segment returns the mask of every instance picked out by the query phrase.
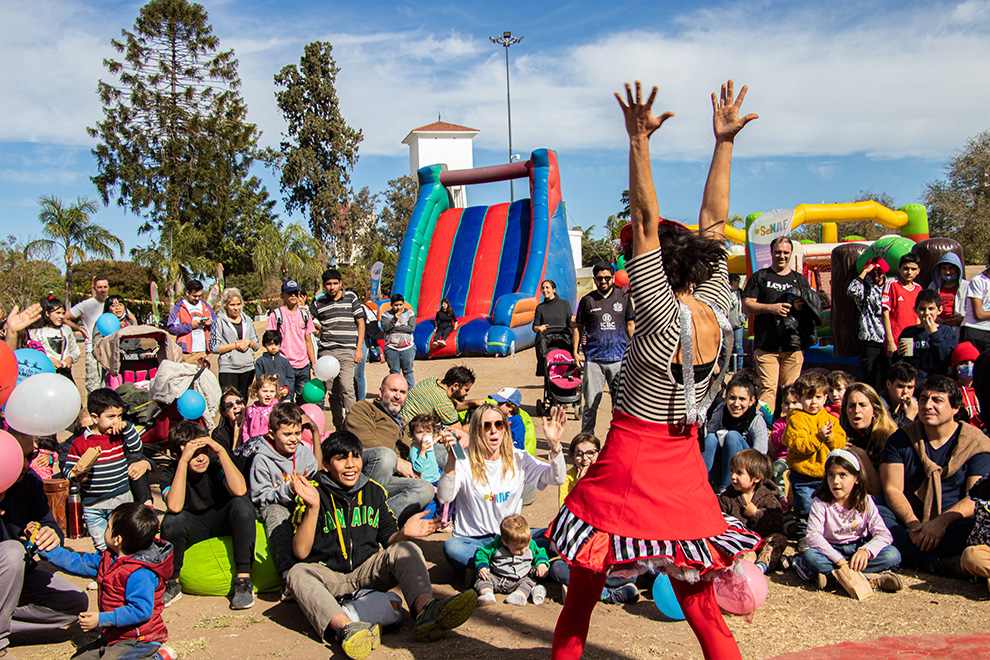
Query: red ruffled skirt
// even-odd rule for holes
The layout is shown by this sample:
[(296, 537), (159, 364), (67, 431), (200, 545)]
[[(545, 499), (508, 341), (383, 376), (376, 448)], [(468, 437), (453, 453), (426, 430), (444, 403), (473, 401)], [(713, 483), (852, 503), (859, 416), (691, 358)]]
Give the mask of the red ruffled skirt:
[(730, 567), (737, 556), (760, 547), (761, 538), (736, 519), (723, 515), (708, 480), (708, 473), (699, 449), (697, 427), (652, 423), (616, 410), (605, 445), (598, 459), (570, 493), (547, 533), (562, 557), (570, 563), (601, 572), (640, 572), (645, 569), (662, 569), (676, 577), (692, 580), (706, 573)]

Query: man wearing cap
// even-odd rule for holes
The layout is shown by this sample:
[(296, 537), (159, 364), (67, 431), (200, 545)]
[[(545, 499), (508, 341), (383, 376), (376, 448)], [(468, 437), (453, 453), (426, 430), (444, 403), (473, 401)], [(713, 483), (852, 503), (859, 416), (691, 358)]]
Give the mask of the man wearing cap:
[(413, 311), (405, 307), (404, 298), (401, 294), (392, 294), (390, 301), (390, 308), (382, 311), (380, 322), (381, 329), (385, 334), (385, 356), (391, 374), (402, 373), (411, 389), (415, 384), (413, 368), (416, 350), (413, 340), (416, 319)]
[(801, 372), (803, 361), (803, 349), (815, 344), (815, 326), (822, 320), (819, 298), (804, 276), (789, 267), (793, 249), (791, 239), (779, 236), (771, 244), (772, 265), (756, 272), (748, 279), (742, 295), (743, 312), (754, 316), (754, 363), (757, 373), (757, 396), (774, 411), (778, 389), (793, 384)]
[(175, 304), (170, 311), (166, 325), (166, 330), (176, 337), (176, 342), (183, 350), (185, 363), (194, 364), (206, 360), (213, 311), (207, 302), (202, 299), (204, 288), (199, 280), (193, 279), (186, 282), (184, 298)]
[(319, 326), (319, 356), (330, 355), (338, 360), (340, 367), (338, 375), (327, 385), (334, 428), (341, 428), (345, 414), (355, 403), (355, 364), (362, 362), (365, 331), (365, 318), (361, 303), (355, 293), (343, 290), (341, 273), (336, 269), (328, 269), (322, 276), (324, 291), (314, 298), (309, 310)]
[(536, 446), (535, 430), (530, 415), (521, 409), (522, 397), (520, 392), (517, 388), (505, 387), (489, 397), (505, 414), (509, 421), (513, 445), (517, 448), (524, 450), (535, 456)]
[[(579, 301), (574, 321), (573, 350), (576, 361), (583, 366), (582, 389), (583, 404), (582, 421), (582, 432), (594, 433), (597, 419), (597, 412), (606, 384), (614, 400), (617, 385), (616, 381), (629, 338), (634, 333), (635, 315), (628, 293), (614, 287), (613, 279), (614, 271), (612, 264), (600, 262), (593, 266), (595, 290), (587, 294)], [(581, 336), (585, 337), (582, 358)]]
[(301, 288), (297, 282), (291, 279), (283, 282), (281, 292), (284, 305), (270, 313), (265, 330), (278, 330), (283, 338), (279, 353), (286, 358), (293, 370), (290, 383), (279, 383), (289, 388), (288, 401), (301, 402), (302, 390), (310, 378), (310, 370), (315, 359), (313, 343), (307, 338), (317, 331), (308, 310), (300, 306)]

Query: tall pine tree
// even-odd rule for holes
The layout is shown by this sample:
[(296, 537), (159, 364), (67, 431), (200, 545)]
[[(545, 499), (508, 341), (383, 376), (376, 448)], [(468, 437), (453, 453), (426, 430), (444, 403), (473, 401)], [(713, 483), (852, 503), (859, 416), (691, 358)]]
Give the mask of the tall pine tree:
[[(115, 80), (99, 82), (98, 91), (104, 110), (104, 120), (87, 131), (99, 141), (93, 151), (100, 171), (93, 179), (106, 205), (115, 197), (117, 204), (145, 219), (138, 232), (151, 234), (151, 244), (141, 251), (146, 256), (158, 254), (157, 269), (174, 287), (180, 274), (176, 264), (183, 256), (171, 252), (179, 244), (211, 263), (222, 258), (223, 236), (230, 234), (238, 221), (238, 208), (262, 209), (266, 223), (274, 221), (264, 190), (248, 182), (248, 172), (256, 153), (259, 131), (246, 120), (246, 109), (239, 93), (240, 81), (233, 51), (219, 51), (219, 40), (213, 33), (204, 7), (184, 0), (153, 0), (142, 7), (132, 31), (122, 30), (122, 38), (111, 42), (121, 59), (108, 59), (103, 62)], [(237, 200), (243, 194), (252, 199)]]
[(358, 147), (363, 135), (348, 125), (341, 113), (334, 85), (339, 68), (335, 64), (330, 43), (317, 41), (307, 45), (299, 65), (286, 65), (275, 77), (277, 103), (287, 121), (287, 131), (273, 160), (281, 172), (281, 186), (288, 211), (300, 210), (308, 215), (311, 232), (316, 239), (330, 244), (330, 253), (336, 258), (345, 259), (346, 246), (337, 246), (337, 237), (344, 234), (350, 191), (350, 172), (358, 160)]

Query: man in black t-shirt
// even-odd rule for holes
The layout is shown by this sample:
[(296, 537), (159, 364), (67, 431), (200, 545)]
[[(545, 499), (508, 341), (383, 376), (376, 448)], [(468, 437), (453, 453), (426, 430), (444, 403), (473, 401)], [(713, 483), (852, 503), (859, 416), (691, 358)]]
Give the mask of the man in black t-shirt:
[(893, 536), (894, 545), (901, 553), (903, 566), (943, 575), (969, 577), (961, 567), (960, 557), (974, 523), (974, 503), (967, 494), (979, 479), (990, 472), (990, 439), (970, 424), (957, 422), (955, 418), (962, 404), (962, 395), (957, 385), (946, 376), (931, 376), (919, 387), (917, 420), (889, 437), (879, 467), (886, 505), (878, 508)]
[(800, 374), (803, 363), (803, 350), (817, 343), (815, 327), (821, 320), (818, 297), (804, 276), (792, 269), (789, 264), (793, 248), (790, 238), (780, 236), (771, 243), (772, 261), (771, 266), (756, 272), (748, 280), (742, 295), (742, 311), (754, 316), (754, 362), (757, 373), (757, 396), (774, 411), (779, 388), (791, 385)]
[(255, 541), (255, 509), (248, 495), (245, 479), (223, 447), (211, 438), (206, 428), (191, 421), (182, 421), (169, 428), (169, 440), (173, 455), (178, 456), (175, 464), (162, 470), (161, 491), (167, 510), (161, 524), (161, 538), (173, 545), (173, 574), (167, 583), (163, 599), (166, 607), (180, 597), (179, 576), (187, 547), (203, 540), (220, 536), (232, 535), (235, 573), (232, 583), (231, 609), (246, 609), (254, 604), (253, 587), (250, 577)]

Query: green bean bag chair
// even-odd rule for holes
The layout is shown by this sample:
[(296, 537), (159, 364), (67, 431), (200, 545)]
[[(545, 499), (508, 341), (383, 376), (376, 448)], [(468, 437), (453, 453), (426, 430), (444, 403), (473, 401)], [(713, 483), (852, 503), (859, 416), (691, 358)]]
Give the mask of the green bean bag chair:
[[(180, 573), (180, 582), (183, 593), (205, 596), (226, 596), (230, 591), (234, 574), (232, 537), (226, 536), (213, 538), (190, 546), (186, 551), (183, 566)], [(267, 592), (281, 590), (281, 581), (268, 550), (268, 546), (264, 528), (260, 522), (256, 522), (256, 539), (254, 557), (251, 573), (252, 582), (256, 592)]]

